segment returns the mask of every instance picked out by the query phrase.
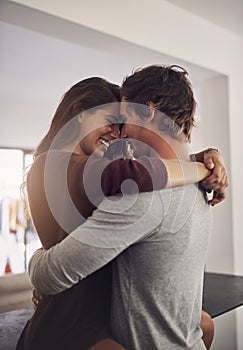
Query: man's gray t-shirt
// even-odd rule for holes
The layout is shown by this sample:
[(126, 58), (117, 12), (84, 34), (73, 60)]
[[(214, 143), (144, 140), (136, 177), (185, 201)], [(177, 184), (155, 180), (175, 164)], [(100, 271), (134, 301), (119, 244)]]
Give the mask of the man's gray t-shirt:
[(204, 194), (194, 185), (160, 191), (164, 206), (164, 219), (157, 231), (139, 241), (117, 257), (113, 265), (113, 297), (112, 322), (115, 338), (129, 350), (146, 349), (205, 349), (204, 345), (201, 340), (202, 333), (199, 327), (202, 308), (202, 297), (203, 279), (206, 254), (211, 228), (211, 215), (209, 206), (205, 201)]
[(202, 333), (199, 327), (202, 305), (202, 296), (203, 276), (207, 249), (211, 227), (211, 217), (210, 208), (205, 199), (204, 194), (195, 184), (191, 185), (131, 196), (126, 196), (122, 199), (117, 197), (105, 199), (94, 213), (85, 223), (70, 234), (64, 241), (47, 251), (37, 251), (31, 259), (29, 269), (31, 280), (36, 289), (45, 294), (55, 294), (69, 287), (115, 258), (113, 265), (112, 322), (114, 336), (127, 350), (194, 349), (200, 350), (205, 348), (201, 340)]

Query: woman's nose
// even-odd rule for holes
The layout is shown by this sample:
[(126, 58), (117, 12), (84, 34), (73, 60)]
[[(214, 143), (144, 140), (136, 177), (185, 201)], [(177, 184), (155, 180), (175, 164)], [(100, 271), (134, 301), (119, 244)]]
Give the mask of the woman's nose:
[(120, 137), (120, 131), (119, 124), (112, 124), (112, 129), (111, 134), (110, 134), (112, 138), (116, 139)]
[(126, 132), (126, 124), (123, 124), (120, 131), (120, 138), (127, 138), (128, 136)]

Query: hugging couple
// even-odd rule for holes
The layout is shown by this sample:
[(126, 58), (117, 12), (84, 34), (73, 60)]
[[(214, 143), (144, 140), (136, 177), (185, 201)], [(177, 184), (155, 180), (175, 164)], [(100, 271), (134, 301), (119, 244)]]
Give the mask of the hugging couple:
[[(225, 190), (228, 185), (227, 174), (221, 154), (215, 149), (210, 148), (193, 155), (188, 151), (194, 122), (196, 104), (187, 72), (179, 66), (163, 66), (153, 65), (138, 70), (124, 79), (121, 87), (98, 77), (85, 79), (72, 86), (64, 95), (55, 113), (48, 131), (35, 150), (33, 163), (27, 175), (26, 192), (31, 217), (43, 247), (35, 252), (29, 263), (29, 276), (34, 287), (33, 298), (36, 308), (32, 317), (27, 323), (17, 344), (17, 350), (61, 349), (98, 350), (144, 350), (209, 349), (213, 338), (213, 322), (208, 314), (202, 310), (202, 294), (205, 263), (212, 224), (211, 207), (221, 202), (225, 197)], [(209, 201), (206, 194), (211, 190), (212, 196)]]

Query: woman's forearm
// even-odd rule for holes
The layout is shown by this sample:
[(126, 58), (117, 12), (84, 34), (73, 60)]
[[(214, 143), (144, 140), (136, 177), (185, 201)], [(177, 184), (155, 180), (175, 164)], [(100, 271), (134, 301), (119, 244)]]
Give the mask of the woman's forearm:
[(173, 187), (180, 186), (193, 183), (198, 182), (209, 176), (211, 172), (204, 165), (204, 164), (197, 162), (190, 162), (177, 160), (173, 160), (163, 159), (163, 161), (166, 167), (168, 175), (168, 181), (166, 187)]

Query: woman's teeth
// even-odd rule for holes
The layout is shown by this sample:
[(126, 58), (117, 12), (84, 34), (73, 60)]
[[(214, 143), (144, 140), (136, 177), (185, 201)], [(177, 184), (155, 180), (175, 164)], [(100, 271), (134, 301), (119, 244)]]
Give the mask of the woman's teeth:
[(110, 144), (106, 141), (102, 139), (100, 139), (100, 141), (108, 150), (109, 145)]

